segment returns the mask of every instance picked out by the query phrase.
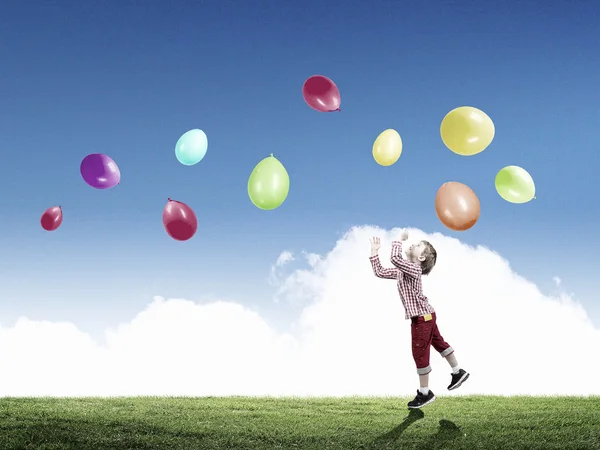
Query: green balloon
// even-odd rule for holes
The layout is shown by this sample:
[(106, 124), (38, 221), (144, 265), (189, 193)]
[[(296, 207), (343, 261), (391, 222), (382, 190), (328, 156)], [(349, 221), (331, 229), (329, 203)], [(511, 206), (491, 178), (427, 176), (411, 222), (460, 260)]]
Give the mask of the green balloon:
[(288, 195), (289, 191), (289, 176), (285, 168), (272, 154), (258, 163), (253, 170), (248, 181), (248, 194), (253, 204), (260, 209), (265, 210), (272, 210), (277, 208), (284, 202)]
[(518, 166), (506, 166), (497, 173), (495, 180), (496, 189), (499, 195), (505, 200), (512, 203), (525, 203), (530, 201), (535, 198), (535, 184), (530, 174), (524, 169)]

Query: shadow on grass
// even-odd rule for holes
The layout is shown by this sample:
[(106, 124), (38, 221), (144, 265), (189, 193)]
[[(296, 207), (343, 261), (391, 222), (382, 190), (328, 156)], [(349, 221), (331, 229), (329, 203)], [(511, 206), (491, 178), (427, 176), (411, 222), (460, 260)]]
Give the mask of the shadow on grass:
[(171, 431), (148, 424), (124, 421), (108, 421), (103, 423), (97, 420), (45, 418), (40, 420), (26, 420), (10, 424), (0, 423), (0, 448), (4, 449), (45, 448), (54, 448), (84, 450), (113, 449), (156, 449), (158, 444), (168, 442), (172, 444), (189, 441), (200, 443), (208, 437), (205, 433), (183, 432)]
[(398, 440), (403, 432), (411, 425), (417, 421), (424, 418), (424, 413), (419, 409), (411, 409), (408, 415), (401, 424), (397, 426), (388, 432), (380, 436), (371, 443), (371, 448), (376, 449), (386, 445), (391, 444)]
[(459, 426), (452, 422), (444, 419), (441, 419), (439, 423), (440, 426), (436, 434), (430, 437), (422, 447), (426, 449), (441, 448), (446, 448), (445, 444), (447, 444), (457, 439), (462, 436), (462, 432)]
[[(439, 422), (439, 428), (435, 435), (431, 436), (419, 447), (424, 449), (445, 448), (446, 444), (459, 438), (462, 434), (461, 428), (451, 421), (443, 419)], [(382, 435), (372, 442), (370, 448), (374, 449), (383, 448), (396, 442), (401, 436), (404, 431), (411, 425), (417, 421), (424, 418), (424, 413), (418, 409), (413, 409), (400, 425), (397, 426), (388, 432)]]

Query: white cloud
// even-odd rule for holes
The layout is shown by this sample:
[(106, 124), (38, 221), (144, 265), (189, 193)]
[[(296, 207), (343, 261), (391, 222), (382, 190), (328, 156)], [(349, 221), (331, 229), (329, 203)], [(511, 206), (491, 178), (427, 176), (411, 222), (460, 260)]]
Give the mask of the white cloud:
[(553, 279), (554, 284), (555, 282), (556, 287), (560, 287), (562, 283), (562, 279), (557, 276), (554, 276)]
[(306, 260), (311, 268), (313, 268), (323, 259), (320, 255), (313, 253), (304, 252), (304, 255)]
[[(371, 227), (353, 228), (328, 255), (306, 257), (310, 267), (294, 271), (282, 284), (282, 289), (292, 295), (301, 292), (306, 303), (293, 334), (280, 334), (259, 313), (234, 302), (196, 303), (184, 300), (165, 300), (158, 297), (130, 322), (107, 332), (107, 344), (101, 345), (71, 324), (20, 320), (9, 328), (0, 328), (0, 395), (28, 396), (51, 395), (362, 395), (412, 395), (419, 383), (410, 351), (410, 331), (393, 281), (374, 278), (368, 260), (368, 238), (378, 234), (384, 243), (381, 254), (389, 254), (389, 241), (399, 230), (388, 232)], [(600, 331), (594, 328), (583, 308), (568, 296), (546, 297), (531, 283), (515, 274), (499, 255), (483, 247), (472, 248), (453, 238), (411, 230), (411, 240), (426, 238), (438, 249), (438, 263), (431, 275), (423, 280), (426, 292), (438, 314), (441, 333), (455, 349), (459, 363), (473, 374), (464, 386), (450, 394), (446, 389), (449, 379), (448, 364), (433, 351), (430, 386), (437, 394), (460, 395), (478, 393), (506, 395), (515, 394), (600, 394), (600, 359), (592, 357), (600, 346)], [(580, 383), (565, 381), (563, 366), (587, 372), (584, 392)]]
[(271, 268), (269, 282), (272, 285), (276, 285), (281, 283), (280, 269), (284, 266), (295, 259), (292, 252), (287, 251), (283, 251), (278, 257), (275, 263)]
[(280, 267), (289, 262), (294, 260), (294, 257), (292, 253), (288, 251), (283, 251), (279, 256), (275, 264), (275, 267)]

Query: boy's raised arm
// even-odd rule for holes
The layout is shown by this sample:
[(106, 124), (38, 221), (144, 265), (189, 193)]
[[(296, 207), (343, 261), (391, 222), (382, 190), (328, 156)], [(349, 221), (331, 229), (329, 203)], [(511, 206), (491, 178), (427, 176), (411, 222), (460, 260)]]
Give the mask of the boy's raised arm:
[(398, 275), (399, 269), (395, 268), (396, 267), (391, 268), (387, 268), (383, 267), (381, 263), (378, 254), (373, 255), (369, 258), (372, 266), (373, 271), (376, 277), (384, 279), (397, 279)]
[(375, 237), (370, 240), (371, 246), (371, 253), (370, 260), (372, 268), (374, 273), (378, 278), (389, 279), (397, 279), (399, 270), (396, 268), (384, 268), (381, 264), (378, 253), (380, 246), (380, 239), (377, 237)]
[(402, 255), (402, 241), (393, 241), (392, 243), (391, 260), (392, 264), (404, 273), (410, 276), (416, 277), (421, 275), (422, 271), (420, 265), (414, 263), (403, 258)]

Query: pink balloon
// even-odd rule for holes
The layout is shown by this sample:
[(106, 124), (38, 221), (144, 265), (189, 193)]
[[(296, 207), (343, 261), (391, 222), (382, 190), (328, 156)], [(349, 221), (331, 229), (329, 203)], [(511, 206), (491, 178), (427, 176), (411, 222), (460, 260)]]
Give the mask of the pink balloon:
[(49, 208), (45, 210), (41, 217), (40, 222), (43, 229), (47, 231), (53, 231), (59, 228), (62, 223), (63, 219), (63, 215), (62, 210), (60, 206), (55, 206)]
[(322, 75), (314, 75), (307, 79), (304, 84), (302, 90), (304, 99), (309, 106), (314, 109), (321, 112), (327, 112), (340, 111), (341, 96), (338, 88), (332, 80)]
[(197, 218), (193, 210), (186, 204), (169, 198), (167, 203), (163, 210), (162, 218), (163, 220), (163, 224), (168, 235), (174, 239), (180, 241), (186, 241), (193, 237), (197, 230), (198, 225)]

